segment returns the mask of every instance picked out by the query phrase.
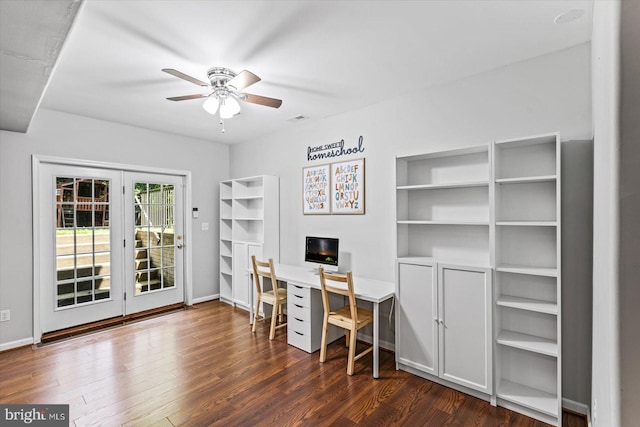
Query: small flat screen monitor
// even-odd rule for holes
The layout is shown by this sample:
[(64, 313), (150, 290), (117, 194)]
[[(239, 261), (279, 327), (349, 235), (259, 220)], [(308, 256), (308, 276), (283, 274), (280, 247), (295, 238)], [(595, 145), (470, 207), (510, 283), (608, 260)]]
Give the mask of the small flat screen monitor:
[(338, 266), (338, 258), (339, 250), (338, 252), (339, 241), (337, 238), (317, 237), (306, 236), (305, 253), (305, 261), (307, 262), (323, 264), (334, 266)]

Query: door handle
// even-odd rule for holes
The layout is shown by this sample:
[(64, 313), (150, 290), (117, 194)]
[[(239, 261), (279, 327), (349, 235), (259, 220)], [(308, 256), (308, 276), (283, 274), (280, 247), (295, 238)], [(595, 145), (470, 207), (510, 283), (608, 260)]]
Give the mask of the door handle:
[(183, 244), (182, 243), (178, 243), (180, 244), (176, 244), (178, 245), (176, 246), (178, 249), (182, 249), (183, 248)]

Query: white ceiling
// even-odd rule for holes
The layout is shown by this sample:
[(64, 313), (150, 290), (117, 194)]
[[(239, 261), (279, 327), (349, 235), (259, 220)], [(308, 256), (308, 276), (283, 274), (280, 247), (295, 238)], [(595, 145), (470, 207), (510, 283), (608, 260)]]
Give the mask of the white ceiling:
[[(592, 0), (403, 1), (106, 1), (89, 0), (84, 3), (70, 32), (41, 103), (41, 107), (171, 133), (224, 143), (235, 143), (256, 139), (263, 135), (288, 129), (299, 123), (286, 120), (300, 114), (318, 120), (526, 59), (589, 41), (591, 36)], [(166, 97), (202, 93), (200, 87), (161, 72), (161, 68), (174, 68), (206, 82), (206, 70), (214, 66), (224, 66), (237, 71), (248, 69), (263, 79), (245, 92), (283, 99), (282, 108), (276, 109), (243, 103), (241, 115), (226, 121), (226, 133), (222, 135), (217, 119), (201, 109), (202, 99), (171, 103)], [(554, 17), (571, 9), (583, 9), (586, 13), (581, 19), (562, 25), (554, 24)]]
[(18, 132), (26, 132), (39, 103), (44, 90), (53, 70), (60, 51), (81, 3), (73, 0), (42, 2), (44, 1), (12, 1), (2, 0), (0, 4), (0, 129)]

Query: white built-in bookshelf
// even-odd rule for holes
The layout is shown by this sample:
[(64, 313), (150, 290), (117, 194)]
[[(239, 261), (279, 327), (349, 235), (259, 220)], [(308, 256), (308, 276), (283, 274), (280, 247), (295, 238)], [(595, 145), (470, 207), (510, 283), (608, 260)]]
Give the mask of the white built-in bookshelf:
[(396, 294), (398, 310), (396, 316), (396, 363), (398, 368), (485, 397), (493, 394), (492, 289), (491, 254), (491, 146), (487, 145), (443, 152), (396, 157), (397, 267)]
[(561, 296), (560, 185), (560, 143), (557, 134), (545, 135), (494, 143), (494, 170), (496, 231), (495, 238), (495, 263), (496, 286), (495, 292), (496, 392), (498, 403), (556, 425), (561, 423), (562, 398), (561, 391)]
[(247, 272), (250, 267), (251, 255), (255, 255), (260, 259), (273, 258), (276, 263), (279, 259), (279, 179), (275, 176), (262, 175), (224, 181), (220, 182), (220, 297), (222, 301), (250, 310), (253, 299), (253, 286)]
[[(555, 425), (561, 425), (561, 327), (560, 156), (559, 136), (554, 133), (454, 150), (396, 157), (396, 214), (398, 275), (397, 282), (398, 312), (396, 326), (396, 361), (398, 367), (418, 374), (425, 373), (438, 376), (437, 363), (443, 349), (429, 349), (429, 342), (416, 345), (421, 336), (413, 336), (409, 329), (426, 305), (431, 305), (436, 325), (427, 325), (429, 340), (438, 344), (437, 335), (446, 333), (439, 311), (443, 309), (442, 294), (448, 287), (435, 271), (442, 271), (442, 265), (455, 265), (462, 271), (473, 272), (472, 268), (488, 268), (491, 273), (486, 281), (476, 280), (477, 275), (469, 274), (467, 279), (487, 284), (491, 296), (488, 311), (492, 319), (489, 331), (493, 372), (488, 387), (475, 387), (456, 381), (466, 387), (484, 392), (493, 402)], [(475, 296), (477, 307), (468, 305), (470, 312), (484, 304), (484, 294), (479, 293)], [(430, 286), (434, 292), (412, 292), (413, 286)], [(451, 292), (465, 287), (454, 282), (448, 286)], [(425, 361), (435, 359), (435, 366), (427, 366)], [(475, 346), (484, 345), (485, 341), (476, 339)], [(426, 276), (431, 277), (423, 285), (419, 282)], [(402, 265), (415, 265), (416, 272)], [(407, 300), (423, 298), (423, 302)], [(434, 354), (420, 354), (423, 350)]]
[(410, 156), (398, 157), (396, 161), (397, 247), (398, 258), (413, 257), (425, 257), (482, 266), (490, 266), (489, 226), (490, 222), (490, 201), (489, 194), (490, 180), (489, 145), (471, 148)]

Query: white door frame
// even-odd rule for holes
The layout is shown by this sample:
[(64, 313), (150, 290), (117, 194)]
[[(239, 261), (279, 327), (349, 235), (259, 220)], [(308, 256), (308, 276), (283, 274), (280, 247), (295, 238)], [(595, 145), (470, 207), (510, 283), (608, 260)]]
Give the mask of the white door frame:
[[(41, 226), (36, 214), (40, 211), (40, 191), (39, 184), (41, 164), (51, 164), (104, 169), (113, 169), (125, 172), (143, 172), (178, 176), (183, 177), (185, 185), (184, 192), (184, 263), (183, 276), (185, 295), (185, 301), (186, 305), (192, 305), (193, 294), (192, 283), (192, 222), (187, 219), (191, 218), (187, 214), (192, 210), (192, 194), (191, 171), (158, 168), (154, 167), (76, 159), (39, 155), (32, 155), (32, 244), (33, 256), (32, 263), (33, 317), (33, 340), (36, 344), (41, 342), (42, 335), (40, 314), (41, 306), (40, 284), (43, 277), (43, 273), (40, 268), (41, 252), (40, 244)], [(123, 255), (122, 264), (125, 260)]]

